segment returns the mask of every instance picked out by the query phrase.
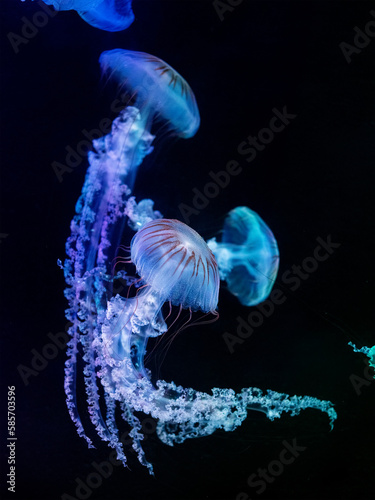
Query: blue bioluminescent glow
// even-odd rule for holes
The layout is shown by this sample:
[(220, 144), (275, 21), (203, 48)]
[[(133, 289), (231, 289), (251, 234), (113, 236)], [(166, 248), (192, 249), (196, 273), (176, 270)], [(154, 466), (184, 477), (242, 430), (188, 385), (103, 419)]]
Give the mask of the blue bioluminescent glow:
[(277, 243), (272, 232), (258, 214), (247, 207), (237, 207), (230, 211), (225, 220), (223, 229), (221, 242), (217, 242), (215, 238), (211, 239), (208, 243), (218, 262), (221, 279), (226, 281), (229, 291), (238, 298), (241, 303), (246, 306), (253, 306), (259, 304), (267, 298), (274, 284), (277, 275), (279, 264), (279, 253)]
[(89, 24), (94, 27), (111, 32), (124, 30), (130, 26), (134, 20), (134, 15), (132, 11), (132, 0), (46, 0), (42, 0), (48, 5), (52, 5), (56, 11), (76, 10), (81, 17)]
[[(101, 55), (101, 64), (115, 73), (115, 77), (135, 95), (135, 106), (126, 107), (114, 121), (110, 134), (93, 141), (94, 151), (89, 153), (89, 167), (66, 245), (67, 257), (63, 266), (67, 285), (65, 293), (69, 303), (67, 318), (72, 323), (65, 372), (65, 387), (68, 409), (80, 435), (93, 446), (83, 427), (76, 402), (77, 359), (82, 356), (89, 416), (99, 436), (116, 450), (118, 458), (126, 465), (127, 461), (116, 422), (116, 407), (120, 408), (123, 419), (131, 426), (130, 436), (140, 462), (152, 472), (152, 466), (146, 459), (141, 444), (143, 438), (141, 422), (135, 412), (142, 411), (158, 420), (157, 431), (159, 438), (166, 444), (182, 443), (185, 439), (209, 435), (219, 428), (231, 432), (245, 419), (249, 410), (262, 411), (271, 421), (288, 411), (293, 417), (305, 408), (313, 408), (327, 413), (332, 425), (337, 416), (331, 402), (307, 396), (290, 396), (272, 391), (263, 392), (256, 388), (247, 388), (236, 394), (232, 389), (215, 388), (208, 394), (160, 380), (153, 384), (144, 363), (149, 338), (161, 335), (169, 329), (162, 308), (164, 302), (176, 305), (181, 309), (198, 310), (212, 314), (217, 318), (219, 271), (214, 255), (201, 237), (193, 230), (179, 221), (163, 219), (161, 214), (153, 209), (153, 200), (143, 200), (137, 204), (131, 193), (136, 172), (143, 159), (152, 152), (154, 136), (150, 132), (152, 119), (158, 117), (167, 121), (177, 134), (183, 137), (191, 137), (199, 127), (199, 116), (194, 97), (186, 82), (165, 63), (149, 55), (116, 50)], [(222, 245), (244, 247), (237, 252), (244, 259), (248, 259), (252, 249), (251, 265), (258, 271), (257, 280), (274, 278), (277, 246), (267, 227), (253, 211), (241, 208), (230, 213), (225, 226)], [(122, 237), (126, 216), (131, 228), (137, 231), (131, 242), (130, 256), (139, 276), (138, 280), (122, 271), (113, 274), (113, 262)], [(122, 295), (113, 293), (113, 283), (121, 278), (128, 286)], [(243, 287), (254, 288), (253, 280), (245, 276), (245, 284), (241, 284), (242, 297), (247, 296)], [(254, 294), (259, 299), (269, 287), (264, 282)], [(136, 296), (128, 298), (129, 285), (138, 287)], [(104, 402), (100, 396), (100, 384), (104, 390)], [(231, 278), (232, 287), (236, 290), (235, 278)]]

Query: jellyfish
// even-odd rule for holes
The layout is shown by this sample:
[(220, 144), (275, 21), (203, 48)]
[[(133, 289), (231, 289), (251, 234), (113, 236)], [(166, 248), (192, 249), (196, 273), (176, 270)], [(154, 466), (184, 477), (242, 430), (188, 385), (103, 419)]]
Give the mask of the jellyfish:
[(108, 73), (130, 93), (135, 96), (135, 105), (140, 111), (145, 122), (145, 128), (149, 129), (153, 119), (161, 116), (168, 124), (170, 129), (179, 137), (188, 138), (194, 136), (200, 125), (200, 115), (194, 94), (185, 79), (164, 61), (147, 53), (118, 49), (102, 52), (100, 59), (100, 63), (103, 71)]
[[(194, 130), (181, 120), (177, 121), (170, 115), (173, 108), (180, 117), (184, 115), (189, 102), (195, 102), (192, 92), (181, 76), (174, 78), (172, 83), (156, 69), (151, 77), (150, 67), (154, 66), (156, 58), (148, 56), (152, 61), (138, 64), (138, 77), (149, 83), (150, 79), (157, 83), (157, 90), (151, 91), (151, 85), (147, 95), (143, 93), (136, 101), (143, 111), (134, 106), (127, 106), (113, 122), (110, 134), (93, 141), (93, 150), (88, 155), (89, 165), (81, 195), (76, 205), (76, 214), (71, 223), (71, 233), (66, 244), (67, 257), (63, 265), (59, 260), (59, 265), (63, 268), (67, 286), (65, 293), (69, 305), (65, 315), (72, 324), (69, 330), (71, 337), (68, 347), (68, 357), (65, 370), (65, 387), (69, 412), (76, 425), (78, 433), (92, 446), (91, 440), (84, 431), (77, 408), (76, 392), (77, 368), (77, 357), (82, 351), (85, 362), (84, 377), (89, 404), (89, 414), (103, 440), (112, 440), (112, 436), (101, 415), (95, 369), (97, 356), (94, 345), (106, 316), (108, 300), (112, 297), (114, 281), (124, 278), (127, 284), (132, 284), (132, 278), (121, 273), (112, 273), (112, 263), (121, 240), (127, 215), (131, 210), (137, 229), (150, 217), (161, 217), (160, 213), (152, 210), (152, 203), (145, 201), (137, 206), (129, 201), (138, 169), (145, 157), (152, 153), (154, 136), (149, 132), (154, 114), (150, 111), (156, 107), (158, 120), (167, 121), (171, 129), (177, 128), (177, 134), (183, 137), (189, 137), (196, 131), (198, 126), (195, 120)], [(137, 81), (126, 82), (128, 90), (137, 95), (137, 91), (129, 86)], [(184, 97), (177, 97), (183, 88)], [(178, 104), (183, 108), (178, 114), (177, 108)], [(105, 52), (104, 60), (111, 61)], [(148, 58), (142, 53), (141, 61)], [(175, 71), (168, 66), (170, 73)]]
[(94, 27), (111, 32), (124, 30), (130, 26), (134, 20), (134, 16), (131, 5), (131, 0), (42, 0), (48, 5), (52, 5), (56, 11), (76, 10), (81, 17), (89, 24)]
[[(361, 353), (367, 356), (369, 365), (371, 367), (375, 370), (375, 345), (371, 347), (364, 346), (361, 348), (357, 348), (357, 347), (354, 343), (350, 342), (347, 344), (352, 347), (353, 351), (357, 353)], [(375, 371), (373, 374), (373, 378), (375, 379)]]
[(221, 242), (217, 242), (215, 238), (209, 240), (208, 244), (215, 255), (219, 266), (221, 279), (226, 281), (229, 290), (244, 306), (254, 306), (265, 300), (271, 291), (277, 275), (279, 264), (279, 253), (277, 243), (271, 230), (258, 214), (247, 207), (241, 206), (230, 211), (225, 219)]
[(131, 243), (131, 259), (143, 280), (157, 293), (162, 304), (169, 300), (172, 305), (176, 305), (193, 310), (200, 310), (214, 313), (217, 305), (220, 279), (217, 265), (214, 256), (200, 235), (187, 225), (177, 220), (160, 219), (148, 223), (135, 235)]

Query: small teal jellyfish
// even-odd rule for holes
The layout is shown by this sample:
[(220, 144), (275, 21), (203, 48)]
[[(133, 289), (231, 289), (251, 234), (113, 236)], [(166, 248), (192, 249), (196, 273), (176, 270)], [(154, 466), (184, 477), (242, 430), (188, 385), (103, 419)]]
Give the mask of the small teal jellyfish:
[(48, 5), (52, 5), (56, 11), (76, 10), (81, 17), (89, 24), (94, 27), (111, 32), (124, 30), (130, 26), (134, 20), (134, 16), (131, 5), (131, 0), (42, 0)]
[(134, 106), (138, 108), (147, 123), (147, 130), (151, 127), (151, 121), (160, 117), (167, 121), (171, 130), (180, 137), (187, 138), (194, 136), (200, 125), (200, 117), (194, 94), (185, 79), (164, 61), (150, 54), (119, 49), (102, 52), (99, 60), (103, 71), (107, 73), (112, 77), (132, 95), (136, 98)]
[(237, 297), (244, 306), (254, 306), (265, 300), (271, 291), (277, 275), (279, 264), (279, 253), (277, 243), (271, 230), (257, 213), (246, 207), (237, 207), (227, 214), (224, 224), (221, 242), (217, 242), (215, 238), (211, 239), (208, 243), (218, 262), (221, 279), (226, 281), (230, 292)]
[[(371, 347), (369, 347), (365, 346), (361, 348), (357, 348), (355, 344), (349, 341), (348, 345), (352, 347), (354, 352), (365, 354), (367, 356), (370, 367), (372, 367), (375, 371), (375, 345)], [(375, 378), (375, 373), (374, 371), (373, 378)]]

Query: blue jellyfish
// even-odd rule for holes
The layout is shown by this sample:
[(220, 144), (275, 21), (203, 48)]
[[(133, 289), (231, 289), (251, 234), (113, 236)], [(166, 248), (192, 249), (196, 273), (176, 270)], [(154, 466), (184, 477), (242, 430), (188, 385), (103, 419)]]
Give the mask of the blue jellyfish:
[(131, 0), (42, 0), (48, 5), (52, 5), (57, 11), (76, 10), (81, 17), (89, 24), (94, 27), (111, 32), (124, 30), (130, 26), (134, 20), (134, 16), (131, 5)]
[(241, 303), (246, 306), (253, 306), (265, 300), (272, 289), (277, 275), (279, 264), (279, 253), (277, 243), (271, 230), (257, 213), (246, 207), (237, 207), (227, 214), (224, 224), (221, 242), (217, 242), (215, 238), (211, 239), (208, 243), (218, 262), (221, 279), (226, 281), (229, 291), (238, 298)]
[(155, 118), (161, 117), (168, 122), (170, 129), (179, 137), (188, 138), (192, 137), (198, 129), (200, 124), (200, 117), (194, 94), (185, 79), (169, 65), (160, 59), (147, 53), (118, 49), (102, 52), (100, 62), (103, 71), (108, 73), (136, 99), (135, 105), (140, 111), (147, 125), (147, 130), (151, 125), (151, 121)]
[[(166, 121), (177, 129), (179, 136), (190, 137), (197, 128), (196, 116), (193, 129), (187, 123), (186, 110), (190, 102), (195, 102), (192, 92), (185, 81), (180, 76), (171, 87), (169, 79), (155, 70), (152, 75), (157, 83), (158, 92), (151, 92), (151, 84), (147, 95), (140, 93), (137, 103), (142, 109), (132, 106), (126, 107), (113, 122), (111, 132), (105, 136), (93, 141), (93, 150), (88, 154), (89, 166), (81, 195), (76, 206), (76, 214), (71, 224), (71, 233), (66, 244), (67, 257), (63, 266), (67, 286), (65, 294), (69, 304), (66, 314), (72, 325), (69, 331), (72, 338), (69, 343), (65, 374), (65, 387), (68, 409), (80, 435), (84, 437), (91, 447), (91, 441), (84, 431), (78, 411), (76, 398), (77, 356), (81, 349), (87, 364), (84, 371), (90, 416), (100, 436), (118, 449), (119, 445), (103, 419), (101, 412), (97, 385), (95, 339), (99, 338), (102, 326), (105, 319), (108, 301), (112, 296), (114, 281), (124, 279), (128, 284), (131, 278), (120, 273), (112, 275), (112, 263), (122, 236), (126, 215), (130, 217), (132, 226), (138, 230), (150, 219), (161, 217), (160, 213), (152, 210), (152, 200), (145, 200), (137, 205), (131, 196), (137, 170), (144, 158), (153, 151), (152, 143), (155, 137), (148, 130), (154, 117)], [(150, 67), (155, 63), (145, 61), (137, 66), (137, 77), (147, 83), (150, 79)], [(127, 89), (133, 94), (138, 91), (126, 81)], [(183, 118), (177, 122), (171, 114), (173, 110)], [(141, 59), (158, 60), (152, 56), (142, 54)], [(108, 52), (100, 60), (113, 61)], [(178, 98), (182, 88), (190, 90), (184, 93), (184, 97)], [(138, 80), (132, 79), (132, 85), (138, 85)], [(182, 108), (179, 112), (178, 105)]]

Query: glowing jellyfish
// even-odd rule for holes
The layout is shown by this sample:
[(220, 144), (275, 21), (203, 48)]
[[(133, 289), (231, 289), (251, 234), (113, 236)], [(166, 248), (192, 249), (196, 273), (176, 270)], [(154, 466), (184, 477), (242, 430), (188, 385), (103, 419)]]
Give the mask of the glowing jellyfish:
[[(180, 101), (176, 96), (177, 88), (170, 90), (170, 81), (155, 69), (154, 81), (158, 80), (158, 92), (137, 100), (142, 110), (134, 106), (127, 106), (113, 122), (111, 132), (105, 136), (93, 141), (93, 150), (88, 154), (89, 166), (81, 195), (76, 206), (76, 215), (71, 224), (71, 234), (66, 243), (67, 258), (63, 266), (67, 287), (65, 294), (69, 304), (66, 314), (68, 319), (72, 322), (69, 332), (72, 338), (68, 346), (68, 358), (66, 365), (65, 388), (70, 415), (76, 425), (79, 435), (84, 436), (91, 447), (91, 441), (85, 434), (77, 408), (76, 394), (77, 364), (77, 356), (82, 348), (85, 362), (84, 377), (89, 404), (90, 416), (102, 438), (113, 442), (112, 435), (104, 421), (100, 411), (96, 372), (98, 354), (95, 350), (95, 339), (100, 338), (102, 325), (105, 320), (108, 300), (112, 297), (113, 282), (121, 279), (130, 284), (132, 279), (121, 273), (112, 276), (112, 263), (121, 239), (127, 215), (131, 213), (131, 224), (138, 229), (150, 218), (160, 217), (161, 214), (152, 210), (152, 203), (145, 201), (137, 206), (130, 197), (137, 171), (144, 158), (152, 152), (154, 136), (145, 128), (151, 125), (151, 109), (146, 110), (144, 105), (157, 106), (156, 99), (162, 98), (162, 106), (158, 107), (157, 118), (171, 123), (175, 123), (170, 114), (179, 102), (182, 107), (181, 115), (185, 114), (187, 98), (193, 99), (191, 89)], [(143, 68), (145, 81), (149, 79), (150, 65), (146, 63), (139, 67), (137, 75), (141, 79)], [(192, 129), (186, 134), (179, 126), (177, 131), (184, 137), (193, 134)], [(127, 81), (129, 92), (135, 92)]]
[[(353, 351), (357, 353), (361, 353), (366, 355), (368, 359), (369, 366), (373, 368), (375, 370), (375, 345), (371, 347), (369, 347), (365, 346), (361, 348), (357, 348), (355, 344), (349, 341), (348, 345), (352, 347)], [(375, 378), (375, 372), (373, 374), (373, 378)]]
[(211, 239), (208, 243), (218, 262), (221, 279), (226, 281), (230, 292), (237, 297), (243, 305), (250, 306), (258, 304), (266, 299), (272, 289), (277, 275), (279, 263), (279, 253), (277, 243), (271, 230), (257, 213), (246, 207), (238, 207), (229, 212), (225, 220), (221, 242), (217, 242), (215, 238)]
[(94, 27), (111, 32), (124, 30), (130, 26), (134, 20), (134, 16), (131, 5), (131, 0), (42, 0), (48, 5), (52, 5), (56, 11), (76, 10), (81, 17), (89, 24)]
[(188, 226), (177, 220), (160, 219), (147, 223), (134, 237), (131, 244), (131, 258), (137, 268), (138, 272), (145, 282), (158, 293), (162, 302), (170, 301), (172, 305), (179, 305), (183, 308), (214, 313), (217, 306), (220, 280), (217, 265), (214, 256), (201, 236)]
[(108, 73), (136, 99), (135, 105), (141, 112), (146, 123), (145, 128), (149, 129), (153, 118), (161, 117), (168, 122), (170, 129), (180, 137), (189, 138), (195, 134), (200, 124), (200, 117), (194, 94), (185, 79), (165, 62), (150, 54), (119, 49), (103, 52), (100, 57), (100, 63), (103, 71)]

